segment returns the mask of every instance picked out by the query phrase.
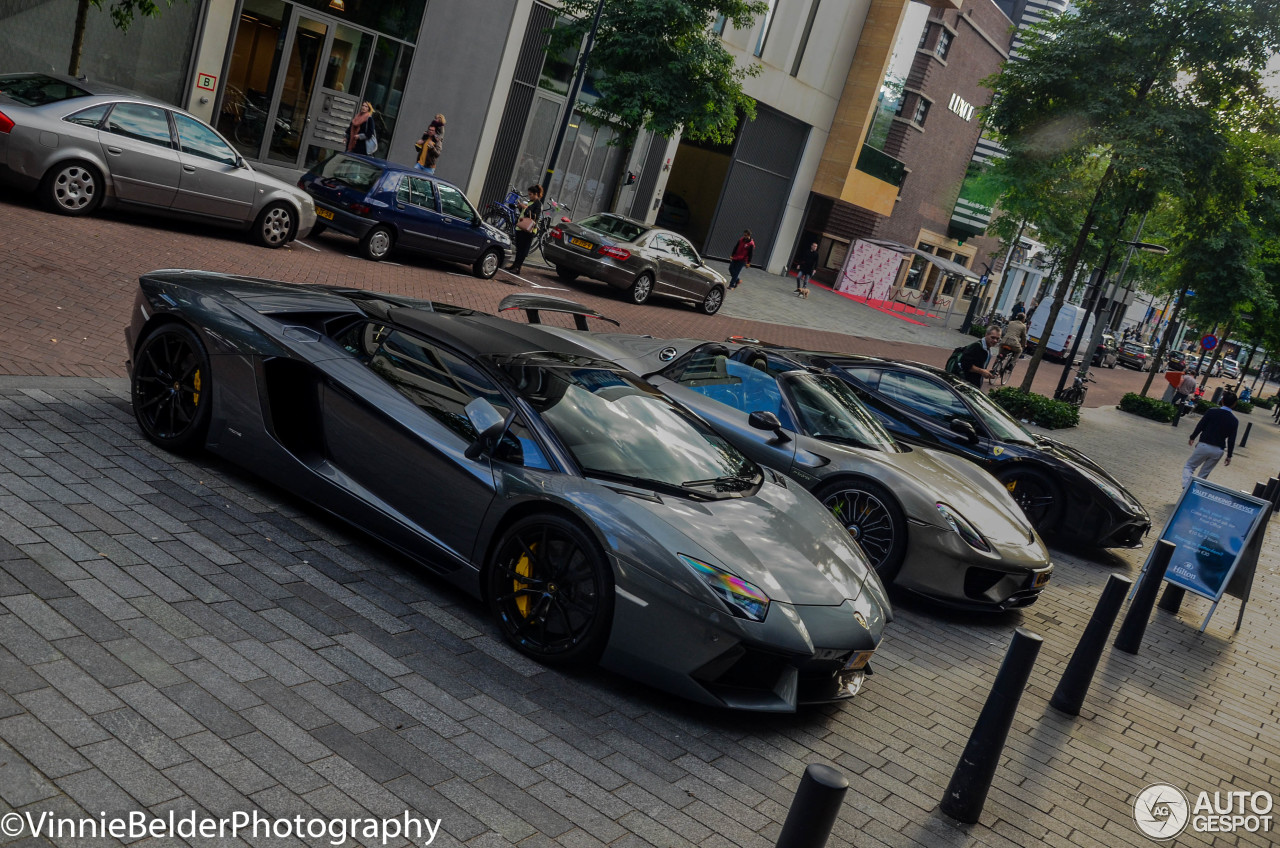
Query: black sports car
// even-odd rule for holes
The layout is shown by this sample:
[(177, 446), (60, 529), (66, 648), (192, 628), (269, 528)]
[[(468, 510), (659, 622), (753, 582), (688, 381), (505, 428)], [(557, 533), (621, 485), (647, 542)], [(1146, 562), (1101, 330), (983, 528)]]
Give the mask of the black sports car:
[[(844, 699), (858, 692), (891, 611), (880, 581), (842, 525), (805, 490), (756, 465), (703, 423), (638, 378), (539, 327), (447, 305), (335, 287), (299, 286), (192, 271), (159, 271), (143, 276), (127, 335), (134, 415), (147, 438), (170, 450), (208, 449), (248, 468), (385, 541), (486, 602), (507, 642), (548, 665), (599, 661), (602, 665), (704, 704), (788, 712), (798, 703)], [(567, 309), (564, 302), (524, 296), (531, 323), (546, 309)]]
[(1000, 480), (1018, 502), (1041, 535), (1074, 544), (1101, 547), (1138, 547), (1151, 525), (1150, 517), (1137, 499), (1109, 473), (1078, 450), (1044, 436), (1030, 433), (991, 399), (964, 380), (932, 367), (865, 356), (815, 352), (787, 351), (796, 361), (827, 370), (848, 382), (892, 434), (908, 442), (949, 451), (976, 462)]

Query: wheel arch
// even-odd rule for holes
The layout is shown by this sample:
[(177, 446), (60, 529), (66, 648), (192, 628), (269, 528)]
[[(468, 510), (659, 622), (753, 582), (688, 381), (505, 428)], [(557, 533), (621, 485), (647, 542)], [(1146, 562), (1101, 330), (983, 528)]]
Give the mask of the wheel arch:
[(570, 521), (596, 542), (612, 570), (609, 552), (610, 548), (598, 527), (584, 517), (580, 512), (564, 502), (535, 499), (530, 498), (522, 501), (511, 507), (487, 530), (488, 538), (483, 548), (483, 554), (479, 559), (479, 595), (488, 604), (487, 574), (498, 546), (508, 529), (522, 519), (539, 514), (556, 516)]
[(104, 197), (104, 203), (115, 198), (115, 183), (105, 161), (100, 157), (85, 149), (60, 149), (49, 159), (43, 162), (36, 178), (37, 183), (42, 182), (56, 168), (71, 162), (81, 162), (93, 166), (102, 177), (105, 192)]

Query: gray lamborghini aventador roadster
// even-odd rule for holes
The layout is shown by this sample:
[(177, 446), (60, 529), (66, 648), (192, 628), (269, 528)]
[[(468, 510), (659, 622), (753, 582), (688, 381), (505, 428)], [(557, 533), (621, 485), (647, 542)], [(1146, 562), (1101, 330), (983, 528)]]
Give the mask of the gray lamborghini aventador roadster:
[(436, 574), (484, 600), (508, 643), (548, 665), (599, 661), (601, 665), (704, 704), (787, 712), (800, 703), (838, 700), (857, 693), (891, 613), (882, 584), (842, 525), (801, 486), (755, 464), (702, 421), (630, 374), (543, 328), (446, 305), (336, 287), (298, 286), (202, 272), (171, 270), (144, 275), (126, 334), (133, 406), (141, 431), (155, 444), (173, 451), (207, 449), (276, 483), (399, 549)]

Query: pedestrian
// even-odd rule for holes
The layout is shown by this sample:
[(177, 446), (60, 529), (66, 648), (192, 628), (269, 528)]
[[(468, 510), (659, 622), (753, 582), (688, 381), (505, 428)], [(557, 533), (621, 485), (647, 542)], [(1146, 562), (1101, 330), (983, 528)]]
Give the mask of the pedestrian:
[(374, 121), (374, 108), (368, 100), (362, 103), (358, 113), (350, 123), (347, 135), (347, 151), (361, 154), (372, 155), (376, 152), (378, 143)]
[(436, 164), (443, 151), (443, 138), (446, 120), (443, 114), (438, 113), (423, 134), (420, 140), (415, 146), (418, 151), (418, 159), (415, 168), (424, 171), (429, 174), (435, 174)]
[(739, 277), (744, 268), (750, 268), (755, 245), (750, 229), (745, 229), (742, 236), (736, 244), (731, 254), (729, 268), (730, 277), (729, 290), (735, 289), (739, 283)]
[[(1198, 477), (1207, 478), (1225, 452), (1226, 456), (1225, 466), (1230, 466), (1239, 421), (1231, 410), (1236, 404), (1237, 399), (1234, 393), (1227, 391), (1222, 397), (1220, 406), (1209, 410), (1203, 415), (1191, 434), (1188, 445), (1194, 448), (1183, 469), (1182, 476), (1182, 486), (1185, 490), (1190, 484), (1193, 474), (1199, 469)], [(1199, 445), (1195, 443), (1199, 436)]]
[(963, 378), (976, 387), (981, 388), (983, 378), (989, 378), (993, 375), (989, 368), (994, 357), (998, 355), (1002, 336), (1001, 328), (993, 324), (988, 328), (984, 338), (977, 341), (966, 347), (961, 354), (960, 365)]
[(813, 242), (807, 251), (802, 252), (793, 266), (797, 272), (797, 283), (796, 294), (804, 298), (808, 298), (808, 283), (816, 268), (818, 261), (818, 243)]
[(1021, 313), (1027, 312), (1024, 302), (1020, 299), (1012, 307), (1010, 314), (1015, 316)]
[(528, 187), (529, 200), (522, 207), (518, 220), (514, 236), (515, 248), (515, 257), (509, 273), (517, 274), (521, 272), (523, 262), (527, 255), (535, 237), (541, 216), (543, 189), (539, 184)]

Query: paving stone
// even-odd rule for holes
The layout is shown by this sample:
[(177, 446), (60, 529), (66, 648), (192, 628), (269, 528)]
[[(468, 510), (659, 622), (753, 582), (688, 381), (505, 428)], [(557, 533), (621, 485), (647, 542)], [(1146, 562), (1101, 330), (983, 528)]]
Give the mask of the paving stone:
[(221, 738), (228, 739), (252, 731), (253, 727), (236, 713), (226, 707), (216, 698), (196, 683), (187, 683), (165, 689), (164, 694), (188, 714)]
[(52, 779), (57, 779), (89, 767), (89, 763), (34, 715), (19, 715), (0, 719), (0, 738), (19, 753), (46, 776)]
[(110, 737), (110, 733), (54, 688), (50, 687), (17, 695), (17, 701), (43, 725), (54, 732), (68, 745), (74, 748), (90, 743), (102, 741)]
[(109, 690), (74, 663), (67, 659), (61, 659), (56, 661), (40, 664), (32, 668), (70, 700), (90, 715), (109, 710), (119, 708), (122, 704)]
[(130, 750), (155, 768), (162, 769), (190, 760), (190, 754), (167, 736), (161, 733), (158, 728), (133, 709), (126, 707), (120, 710), (99, 714), (97, 722)]
[(0, 739), (0, 799), (11, 808), (18, 808), (44, 801), (59, 794), (60, 790), (38, 770), (34, 768), (11, 747)]
[(249, 760), (261, 766), (275, 779), (292, 792), (302, 794), (316, 790), (326, 785), (326, 781), (314, 770), (296, 758), (288, 751), (260, 732), (253, 732), (232, 739), (231, 744)]
[(118, 739), (111, 739), (106, 741), (86, 746), (79, 749), (99, 769), (123, 789), (145, 806), (156, 804), (169, 800), (182, 794), (174, 784)]

